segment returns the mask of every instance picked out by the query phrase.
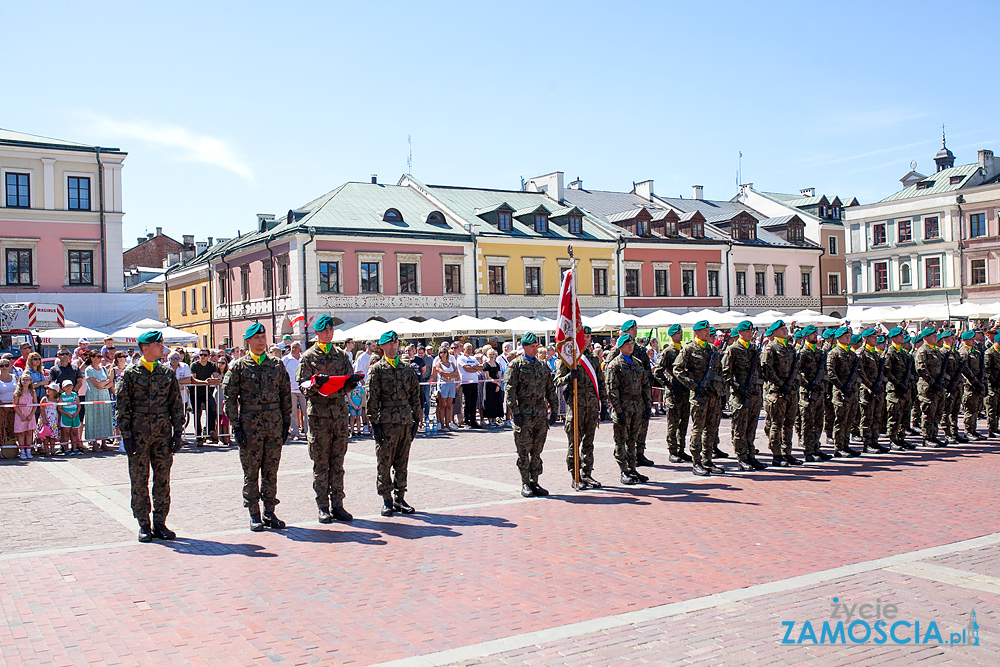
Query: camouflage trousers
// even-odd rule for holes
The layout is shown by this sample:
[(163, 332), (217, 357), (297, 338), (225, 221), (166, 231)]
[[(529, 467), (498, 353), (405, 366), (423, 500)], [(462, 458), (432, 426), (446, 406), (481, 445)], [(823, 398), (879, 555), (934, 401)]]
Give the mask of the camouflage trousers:
[(543, 451), (548, 429), (548, 420), (545, 414), (539, 415), (522, 415), (522, 422), (520, 426), (514, 426), (514, 440), (517, 453), (517, 466), (521, 476), (522, 483), (536, 482), (542, 472), (542, 462), (541, 455)]
[(954, 437), (958, 434), (958, 428), (959, 422), (958, 415), (962, 403), (963, 387), (957, 385), (947, 396), (943, 405), (941, 418), (944, 426), (946, 435)]
[(688, 424), (690, 416), (690, 393), (687, 389), (679, 390), (669, 388), (664, 390), (666, 394), (667, 414), (667, 432), (666, 437), (669, 453), (674, 455), (683, 454), (687, 438)]
[(825, 402), (823, 398), (825, 392), (813, 391), (813, 396), (810, 400), (808, 390), (800, 387), (799, 396), (799, 419), (802, 425), (801, 440), (804, 454), (815, 455), (820, 453), (820, 437), (825, 417)]
[(962, 407), (965, 413), (964, 424), (964, 429), (967, 434), (975, 433), (977, 430), (979, 414), (983, 404), (983, 396), (966, 388), (962, 400)]
[(886, 404), (887, 422), (887, 432), (890, 442), (899, 443), (905, 439), (910, 420), (911, 407), (909, 391), (900, 393), (890, 392), (887, 396)]
[(722, 409), (722, 398), (714, 395), (705, 395), (700, 403), (692, 398), (690, 402), (691, 432), (689, 446), (693, 462), (702, 464), (711, 463), (714, 452), (715, 444), (718, 440), (718, 432)]
[(986, 417), (988, 426), (988, 431), (992, 433), (997, 431), (1000, 420), (1000, 390), (991, 388), (985, 400)]
[(828, 444), (832, 443), (834, 439), (835, 413), (832, 395), (833, 387), (827, 387), (824, 398), (824, 428)]
[(344, 496), (344, 460), (347, 452), (349, 435), (346, 418), (340, 419), (312, 415), (310, 419), (310, 426), (308, 436), (309, 454), (313, 464), (313, 485), (317, 506), (321, 509), (327, 509), (331, 502), (336, 506), (341, 506)]
[(846, 395), (838, 389), (834, 389), (833, 400), (835, 412), (834, 441), (836, 450), (845, 451), (849, 448), (851, 431), (856, 419), (859, 406), (857, 395)]
[(582, 476), (588, 476), (592, 473), (594, 462), (594, 444), (595, 432), (599, 423), (599, 408), (580, 405), (575, 412), (572, 408), (572, 401), (567, 401), (569, 407), (565, 419), (564, 428), (568, 439), (567, 460), (566, 458), (568, 472), (575, 473), (574, 436), (574, 424), (579, 414), (578, 427), (578, 432), (580, 447), (579, 461)]
[(626, 412), (622, 413), (615, 413), (615, 422), (613, 426), (615, 446), (614, 457), (622, 472), (630, 471), (636, 468), (638, 449), (638, 438), (641, 432), (644, 415), (640, 412)]
[(922, 435), (924, 440), (930, 440), (937, 437), (938, 429), (941, 419), (941, 414), (943, 407), (943, 396), (929, 388), (925, 391), (921, 391), (919, 395), (919, 399), (922, 421)]
[(910, 418), (910, 425), (916, 430), (921, 430), (922, 428), (923, 411), (921, 405), (921, 401), (919, 393), (915, 388), (911, 391), (910, 410), (911, 408)]
[[(128, 455), (128, 466), (131, 485), (131, 505), (134, 517), (141, 522), (148, 521), (152, 510), (154, 523), (163, 523), (170, 510), (170, 473), (173, 457), (170, 435), (165, 437), (139, 434), (134, 438), (136, 453)], [(152, 470), (153, 482), (151, 504), (149, 490), (149, 482), (150, 470)]]
[(730, 397), (729, 403), (731, 414), (731, 424), (732, 442), (738, 460), (748, 460), (755, 458), (754, 443), (762, 402), (762, 396), (757, 393), (752, 393), (745, 399), (741, 399), (738, 393), (733, 392)]
[(645, 409), (640, 413), (641, 418), (636, 437), (636, 455), (644, 455), (646, 447), (646, 440), (651, 414), (651, 406)]
[(383, 437), (376, 441), (377, 478), (376, 482), (377, 492), (380, 496), (384, 496), (394, 490), (399, 493), (404, 493), (406, 489), (408, 473), (408, 461), (412, 438), (412, 422), (404, 424), (382, 424)]
[(765, 398), (765, 408), (769, 422), (768, 431), (769, 447), (773, 457), (791, 455), (792, 435), (798, 408), (797, 396), (793, 395), (772, 395)]
[(276, 497), (277, 487), (277, 475), (285, 433), (281, 428), (250, 428), (249, 424), (244, 424), (246, 435), (246, 445), (240, 448), (240, 459), (244, 474), (243, 498), (245, 507), (256, 508), (262, 498), (265, 511), (273, 511), (279, 501)]
[(860, 397), (860, 432), (862, 441), (865, 446), (873, 447), (877, 446), (879, 435), (879, 429), (878, 429), (880, 414), (879, 407), (879, 394), (874, 394), (863, 387)]

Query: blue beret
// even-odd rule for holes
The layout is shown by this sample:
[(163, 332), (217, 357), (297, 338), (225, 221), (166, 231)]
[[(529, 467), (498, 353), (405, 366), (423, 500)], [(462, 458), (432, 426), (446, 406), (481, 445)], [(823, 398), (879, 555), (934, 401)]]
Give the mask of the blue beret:
[(962, 340), (970, 340), (975, 338), (976, 332), (972, 330), (962, 332), (961, 337)]
[(677, 324), (672, 324), (667, 330), (668, 335), (672, 336), (682, 331), (681, 325)]
[(524, 334), (520, 340), (521, 346), (534, 344), (538, 342), (537, 336), (533, 332), (529, 332)]
[(696, 323), (691, 330), (696, 331), (705, 329), (709, 329), (710, 326), (707, 320), (701, 320)]
[(850, 343), (853, 344), (859, 343), (863, 340), (863, 336), (859, 334), (855, 334), (851, 336)]
[(631, 335), (623, 333), (619, 337), (616, 342), (616, 347), (620, 348), (622, 345), (632, 341)]
[(831, 327), (824, 330), (822, 334), (822, 339), (829, 339), (837, 336), (837, 329), (832, 327)]
[(897, 326), (892, 328), (888, 333), (888, 337), (890, 338), (894, 337), (903, 333), (903, 329)]
[(246, 340), (255, 335), (261, 333), (265, 331), (264, 327), (261, 323), (257, 322), (247, 328), (242, 339)]
[(733, 330), (734, 333), (738, 333), (747, 330), (751, 330), (754, 328), (752, 322), (748, 320), (744, 320), (739, 323)]
[(764, 335), (770, 335), (779, 328), (784, 327), (785, 323), (781, 320), (777, 320), (768, 327)]
[(313, 328), (315, 332), (319, 332), (329, 328), (335, 327), (333, 319), (330, 315), (322, 315), (314, 322)]
[(869, 328), (867, 329), (866, 329), (861, 332), (861, 336), (865, 338), (876, 335), (878, 331), (874, 328)]
[(387, 331), (382, 334), (379, 339), (378, 342), (380, 345), (399, 340), (397, 333), (393, 331)]
[(138, 344), (147, 344), (159, 342), (163, 340), (162, 332), (157, 330), (152, 330), (142, 333), (137, 339)]
[(942, 341), (947, 338), (952, 336), (955, 334), (951, 330), (945, 329), (937, 334), (936, 338), (938, 342)]
[(833, 337), (839, 338), (844, 335), (850, 333), (849, 327), (843, 326), (836, 329), (833, 335)]
[(635, 319), (629, 319), (622, 324), (621, 330), (623, 332), (635, 327), (637, 327), (637, 323)]
[(803, 337), (811, 335), (817, 333), (817, 329), (815, 325), (808, 325), (802, 329), (802, 335)]

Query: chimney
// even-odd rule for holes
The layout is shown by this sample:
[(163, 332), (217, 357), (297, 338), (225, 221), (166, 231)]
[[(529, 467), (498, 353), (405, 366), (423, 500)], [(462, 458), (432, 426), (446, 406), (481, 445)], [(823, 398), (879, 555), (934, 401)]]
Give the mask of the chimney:
[(371, 177), (371, 183), (373, 184), (377, 184), (377, 174), (372, 174)]
[(562, 171), (557, 171), (530, 179), (526, 184), (524, 190), (531, 192), (541, 192), (557, 202), (563, 201), (564, 181), (564, 175)]
[(167, 264), (168, 266), (179, 263), (180, 259), (179, 253), (168, 253), (167, 260)]
[(813, 187), (806, 188), (800, 189), (800, 195), (803, 197), (815, 197), (815, 188)]
[(184, 246), (190, 248), (194, 246), (194, 235), (183, 235), (182, 238)]
[(208, 237), (207, 240), (207, 246), (210, 247), (213, 245), (213, 237)]
[(583, 183), (579, 176), (577, 179), (569, 183), (569, 189), (582, 190), (583, 188)]
[(698, 200), (703, 200), (703, 186), (699, 185), (692, 186), (693, 194), (693, 199)]
[(137, 245), (141, 244), (147, 240), (147, 238), (145, 237), (137, 237)]
[(993, 151), (984, 149), (978, 151), (978, 165), (983, 171), (983, 177), (984, 181), (991, 180), (997, 176), (997, 167), (1000, 166), (996, 164)]
[(152, 233), (148, 233), (147, 236), (147, 240), (151, 240), (156, 236)]
[(651, 201), (653, 193), (653, 180), (647, 180), (633, 184), (633, 193), (648, 201)]
[(203, 254), (208, 248), (208, 243), (204, 241), (195, 243), (196, 250), (196, 254), (199, 255)]
[(156, 227), (156, 236), (158, 236), (162, 235), (162, 227)]
[(256, 214), (258, 222), (258, 232), (264, 232), (274, 226), (275, 218), (275, 214), (267, 214), (260, 213)]

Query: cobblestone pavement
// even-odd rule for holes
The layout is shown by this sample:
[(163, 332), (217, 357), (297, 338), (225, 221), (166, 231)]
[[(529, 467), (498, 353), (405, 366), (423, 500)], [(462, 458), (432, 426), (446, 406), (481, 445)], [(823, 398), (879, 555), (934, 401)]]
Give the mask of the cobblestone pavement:
[[(316, 524), (307, 447), (298, 441), (285, 446), (279, 480), (279, 513), (291, 526), (284, 532), (249, 533), (241, 498), (242, 475), (235, 447), (190, 445), (175, 458), (170, 524), (179, 534), (177, 541), (138, 545), (130, 510), (124, 457), (116, 454), (0, 462), (0, 616), (0, 665), (211, 665), (280, 664), (545, 665), (678, 664), (850, 664), (861, 663), (996, 664), (1000, 593), (1000, 482), (997, 441), (699, 479), (685, 466), (666, 465), (663, 418), (650, 424), (651, 483), (631, 488), (618, 485), (609, 423), (599, 429), (596, 476), (606, 488), (575, 494), (565, 465), (566, 441), (562, 428), (550, 430), (542, 482), (554, 495), (543, 499), (521, 499), (511, 432), (463, 432), (416, 440), (411, 456), (409, 501), (421, 511), (414, 516), (381, 518), (375, 488), (373, 440), (353, 439), (347, 461), (347, 507), (357, 518), (352, 524)], [(859, 606), (843, 626), (858, 620), (857, 609), (863, 604), (897, 605), (896, 619), (921, 623), (920, 642), (814, 645), (802, 628), (809, 621), (817, 634), (840, 603)], [(943, 637), (923, 641), (932, 621)], [(975, 609), (979, 646), (968, 631)], [(728, 422), (724, 422), (722, 449), (729, 451)], [(965, 643), (951, 640), (965, 629)]]

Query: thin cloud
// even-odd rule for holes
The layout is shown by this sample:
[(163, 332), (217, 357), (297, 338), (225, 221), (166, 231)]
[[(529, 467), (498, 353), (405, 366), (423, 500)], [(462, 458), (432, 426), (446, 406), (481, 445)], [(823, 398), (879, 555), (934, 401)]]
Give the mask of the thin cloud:
[(93, 132), (117, 138), (138, 140), (155, 146), (179, 150), (179, 159), (212, 165), (228, 170), (250, 181), (254, 180), (253, 172), (248, 165), (225, 140), (193, 132), (183, 126), (145, 121), (120, 121), (96, 115), (91, 115)]

